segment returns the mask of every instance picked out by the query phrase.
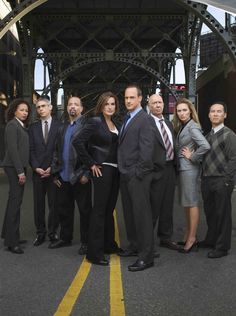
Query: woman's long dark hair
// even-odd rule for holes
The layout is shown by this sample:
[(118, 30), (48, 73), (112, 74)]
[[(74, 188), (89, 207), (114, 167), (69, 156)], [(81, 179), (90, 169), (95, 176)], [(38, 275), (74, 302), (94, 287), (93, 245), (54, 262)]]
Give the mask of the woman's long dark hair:
[(119, 102), (117, 96), (113, 93), (109, 91), (107, 92), (103, 92), (105, 93), (101, 94), (97, 102), (97, 104), (94, 110), (94, 114), (97, 115), (102, 112), (105, 105), (109, 98), (114, 98), (115, 102), (115, 113), (117, 113), (119, 109)]

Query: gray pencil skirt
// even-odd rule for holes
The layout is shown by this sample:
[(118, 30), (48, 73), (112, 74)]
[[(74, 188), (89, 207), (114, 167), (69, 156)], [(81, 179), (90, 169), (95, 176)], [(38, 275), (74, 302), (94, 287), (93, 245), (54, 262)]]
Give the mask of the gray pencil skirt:
[(199, 200), (199, 175), (200, 173), (199, 168), (193, 168), (195, 169), (180, 171), (179, 174), (179, 196), (180, 204), (184, 207), (193, 207), (198, 206)]

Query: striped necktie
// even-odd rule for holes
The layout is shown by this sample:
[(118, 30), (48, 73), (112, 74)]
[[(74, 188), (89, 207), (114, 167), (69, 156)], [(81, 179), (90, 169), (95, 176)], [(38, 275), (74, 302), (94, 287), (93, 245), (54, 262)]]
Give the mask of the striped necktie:
[(165, 121), (162, 119), (160, 120), (159, 121), (161, 128), (161, 130), (164, 141), (164, 142), (166, 149), (167, 159), (169, 160), (173, 160), (174, 158), (174, 154), (173, 147), (170, 140), (164, 125), (163, 122)]

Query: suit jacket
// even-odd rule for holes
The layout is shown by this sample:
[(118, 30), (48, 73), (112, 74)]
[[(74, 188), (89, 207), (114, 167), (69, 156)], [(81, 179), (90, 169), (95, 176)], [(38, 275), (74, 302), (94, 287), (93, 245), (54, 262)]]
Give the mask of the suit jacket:
[[(165, 168), (164, 167), (166, 160), (166, 148), (161, 135), (158, 128), (156, 126), (155, 140), (156, 138), (155, 145), (154, 164), (154, 171), (157, 171), (163, 168)], [(165, 119), (164, 120), (166, 124), (170, 130), (172, 135), (173, 143), (174, 157), (174, 161), (173, 161), (175, 168), (177, 164), (177, 161), (176, 156), (177, 158), (176, 149), (176, 139), (175, 134), (172, 123), (169, 120)]]
[(14, 167), (17, 173), (18, 174), (25, 173), (24, 169), (28, 166), (29, 160), (29, 140), (28, 131), (20, 123), (16, 118), (15, 118), (7, 123), (5, 131), (5, 156), (3, 160), (2, 166), (7, 166)]
[(121, 174), (126, 176), (128, 180), (134, 176), (142, 179), (144, 175), (152, 171), (154, 167), (154, 139), (156, 132), (156, 128), (154, 119), (152, 117), (142, 110), (134, 116), (127, 126), (122, 134), (119, 139), (118, 154), (118, 167)]
[(51, 166), (53, 155), (53, 153), (59, 127), (62, 124), (56, 119), (52, 117), (52, 120), (48, 136), (48, 140), (45, 145), (42, 129), (42, 124), (41, 120), (35, 122), (30, 125), (29, 130), (30, 152), (30, 164), (33, 170), (37, 168), (41, 168), (45, 170), (46, 169)]
[[(72, 142), (76, 150), (80, 160), (89, 168), (95, 164), (99, 165), (106, 161), (110, 153), (112, 142), (112, 135), (106, 123), (104, 116), (101, 113), (101, 115), (90, 118), (85, 125), (79, 134), (79, 136)], [(117, 151), (117, 146), (112, 150), (115, 150), (115, 156)]]
[[(184, 128), (179, 131), (177, 137), (177, 143), (176, 143), (178, 155), (179, 165), (179, 170), (189, 170), (195, 167), (199, 168), (199, 164), (202, 160), (204, 154), (210, 149), (210, 145), (209, 144), (203, 135), (200, 126), (196, 122), (191, 119), (184, 127)], [(191, 159), (186, 159), (181, 153), (181, 152), (184, 147), (188, 147), (189, 149), (194, 151), (194, 152), (191, 157)]]

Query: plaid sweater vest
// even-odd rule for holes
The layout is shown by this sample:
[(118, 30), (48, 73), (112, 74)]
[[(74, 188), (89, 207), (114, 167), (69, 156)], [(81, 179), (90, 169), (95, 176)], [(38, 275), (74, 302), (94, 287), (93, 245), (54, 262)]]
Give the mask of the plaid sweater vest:
[(226, 149), (226, 141), (227, 136), (230, 131), (227, 127), (225, 127), (221, 129), (221, 130), (214, 134), (213, 133), (209, 133), (206, 137), (206, 138), (211, 146), (211, 150), (207, 152), (204, 158), (202, 165), (202, 175), (205, 176), (225, 176), (226, 172), (226, 168), (228, 159)]

